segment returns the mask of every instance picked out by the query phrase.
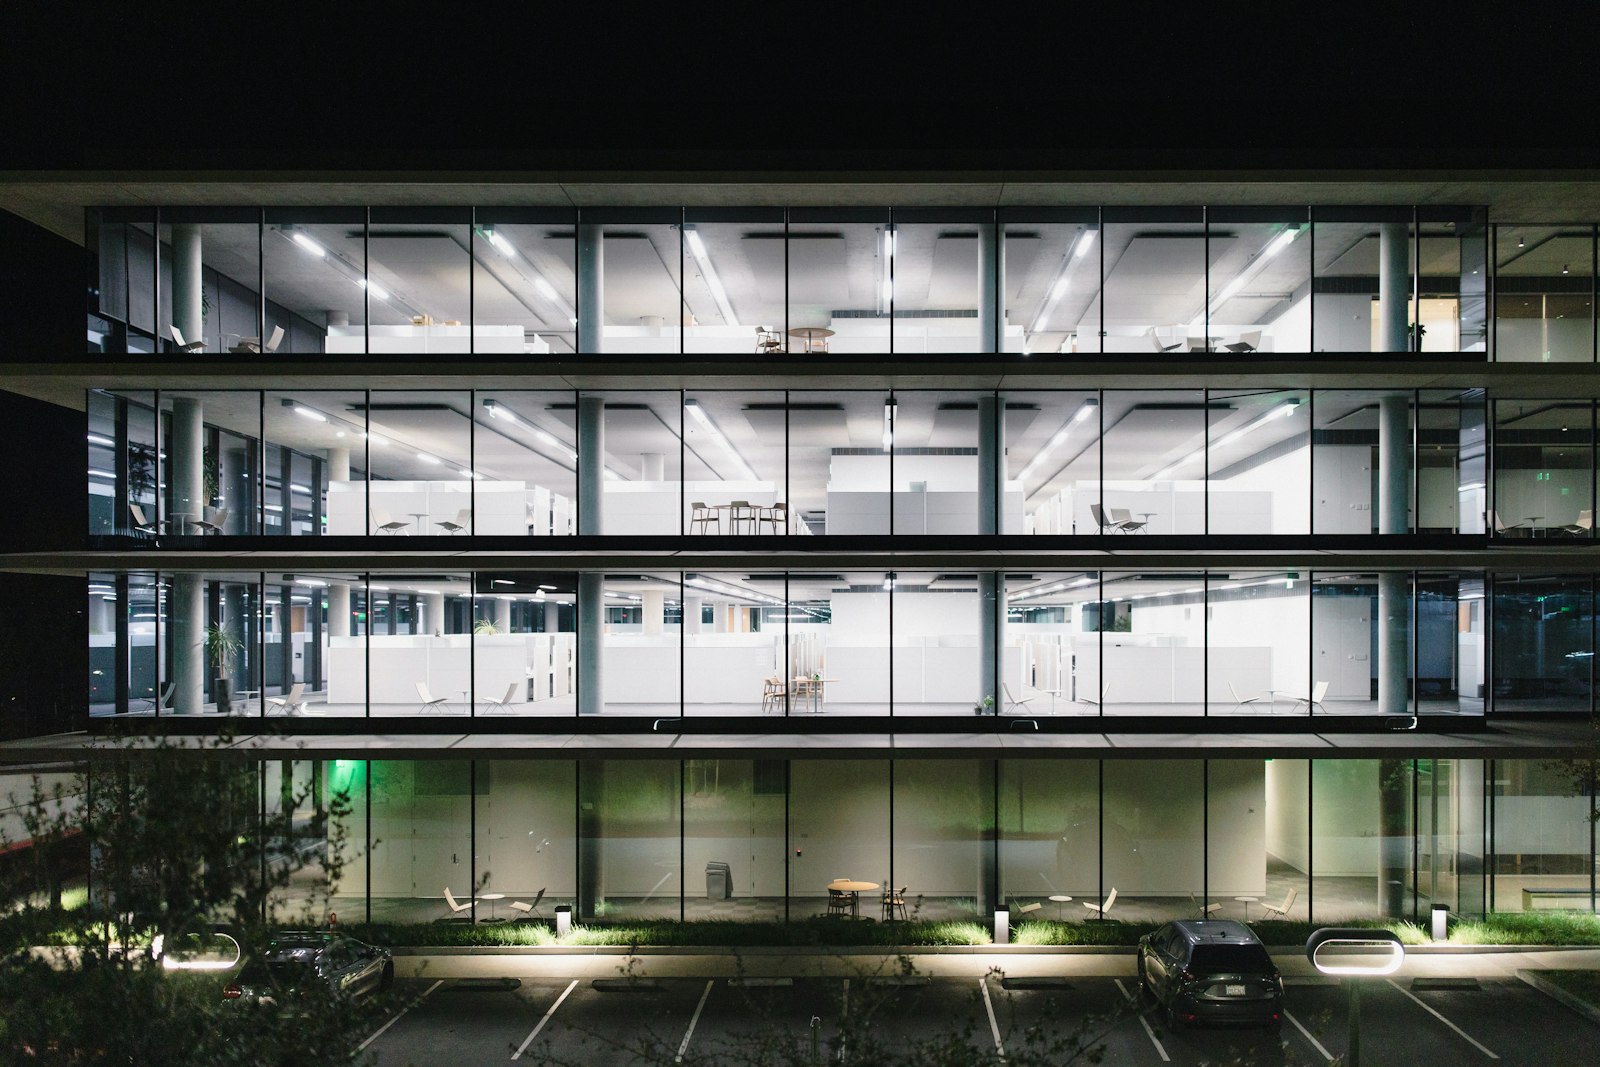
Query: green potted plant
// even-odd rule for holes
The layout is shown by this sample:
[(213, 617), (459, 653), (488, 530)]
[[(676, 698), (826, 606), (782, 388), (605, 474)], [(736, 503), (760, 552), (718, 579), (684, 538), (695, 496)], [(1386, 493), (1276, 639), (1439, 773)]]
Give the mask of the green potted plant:
[(484, 636), (495, 635), (499, 633), (497, 626), (493, 621), (486, 619), (479, 619), (474, 622), (473, 631), (474, 635)]
[(985, 695), (981, 700), (974, 705), (974, 711), (976, 715), (984, 715), (993, 713), (994, 703), (994, 699), (992, 695)]
[(239, 653), (243, 651), (243, 642), (235, 635), (220, 625), (210, 625), (205, 632), (205, 646), (207, 658), (216, 673), (213, 680), (213, 693), (219, 714), (228, 714), (231, 709), (231, 673)]

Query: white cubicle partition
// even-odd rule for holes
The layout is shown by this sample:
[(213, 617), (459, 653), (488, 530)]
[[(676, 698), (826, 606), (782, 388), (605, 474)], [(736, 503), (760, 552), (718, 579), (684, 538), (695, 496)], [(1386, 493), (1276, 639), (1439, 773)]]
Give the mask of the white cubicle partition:
[[(676, 533), (680, 530), (689, 531), (693, 503), (698, 501), (714, 506), (741, 500), (757, 507), (767, 507), (777, 502), (776, 485), (768, 481), (606, 481), (604, 485), (604, 532), (609, 535)], [(728, 510), (718, 513), (721, 533), (731, 533)]]
[(391, 521), (410, 523), (405, 533), (432, 535), (447, 533), (436, 523), (457, 520), (464, 509), (470, 513), (469, 531), (477, 535), (524, 535), (528, 533), (529, 495), (525, 483), (518, 481), (389, 481), (380, 480), (369, 482), (329, 482), (327, 528), (328, 535), (359, 535), (367, 532), (367, 512), (386, 514)]
[(377, 354), (424, 354), (447, 355), (488, 354), (548, 354), (550, 345), (536, 336), (531, 341), (526, 339), (523, 327), (516, 325), (373, 325), (328, 326), (325, 351), (330, 354), (357, 354), (365, 351)]
[(567, 695), (571, 690), (571, 656), (574, 634), (528, 634), (370, 635), (328, 639), (328, 704), (360, 704), (370, 697), (372, 704), (423, 710), (416, 683), (424, 684), (432, 697), (444, 699), (449, 708), (434, 713), (465, 712), (468, 699), (474, 696), (479, 704), (502, 699), (514, 684), (513, 705)]

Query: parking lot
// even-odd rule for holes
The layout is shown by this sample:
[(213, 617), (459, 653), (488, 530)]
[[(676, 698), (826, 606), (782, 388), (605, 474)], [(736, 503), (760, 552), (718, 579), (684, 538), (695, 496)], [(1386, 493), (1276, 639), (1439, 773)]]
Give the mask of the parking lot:
[[(1287, 978), (1286, 1019), (1279, 1034), (1259, 1029), (1166, 1028), (1158, 1011), (1138, 1001), (1132, 978), (895, 977), (631, 978), (402, 979), (395, 990), (394, 1011), (367, 1047), (383, 1067), (461, 1067), (489, 1062), (576, 1065), (899, 1062), (916, 1043), (935, 1042), (970, 1047), (971, 1055), (947, 1056), (941, 1062), (1063, 1063), (1080, 1042), (1104, 1048), (1103, 1064), (1322, 1064), (1346, 1052), (1345, 992), (1331, 978)], [(1362, 999), (1362, 1063), (1369, 1065), (1549, 1064), (1591, 1062), (1600, 1027), (1513, 977), (1480, 979), (1365, 978)]]

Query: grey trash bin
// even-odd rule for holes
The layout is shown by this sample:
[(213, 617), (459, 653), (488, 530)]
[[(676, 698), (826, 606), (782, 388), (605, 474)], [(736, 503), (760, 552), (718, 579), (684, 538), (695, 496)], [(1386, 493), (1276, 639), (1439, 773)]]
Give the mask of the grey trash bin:
[(709, 861), (706, 866), (706, 899), (711, 900), (726, 900), (731, 898), (731, 869), (727, 863), (719, 861)]

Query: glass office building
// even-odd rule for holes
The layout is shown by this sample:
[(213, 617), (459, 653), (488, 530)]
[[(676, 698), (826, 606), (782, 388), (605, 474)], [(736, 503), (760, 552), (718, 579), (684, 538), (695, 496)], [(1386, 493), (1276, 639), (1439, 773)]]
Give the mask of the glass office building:
[[(1208, 202), (1216, 187), (1128, 184), (1125, 199), (1073, 204), (1066, 188), (996, 207), (873, 203), (868, 185), (818, 188), (805, 204), (719, 205), (715, 191), (570, 207), (440, 201), (441, 188), (396, 183), (372, 203), (304, 195), (260, 205), (223, 181), (201, 198), (168, 187), (80, 200), (88, 298), (86, 349), (34, 370), (29, 389), (82, 412), (87, 527), (77, 543), (20, 564), (85, 577), (87, 731), (247, 732), (274, 754), (239, 764), (269, 807), (302, 785), (351, 796), (340, 913), (426, 921), (473, 885), (603, 918), (798, 918), (822, 912), (834, 877), (902, 887), (924, 918), (983, 918), (1003, 902), (1071, 920), (1115, 894), (1114, 919), (1280, 915), (1314, 920), (1595, 906), (1596, 858), (1581, 765), (1596, 701), (1597, 209), (1530, 221), (1501, 182), (1456, 205), (1401, 206), (1380, 182), (1354, 204), (1347, 184), (1319, 203)], [(927, 202), (979, 204), (955, 182)]]

